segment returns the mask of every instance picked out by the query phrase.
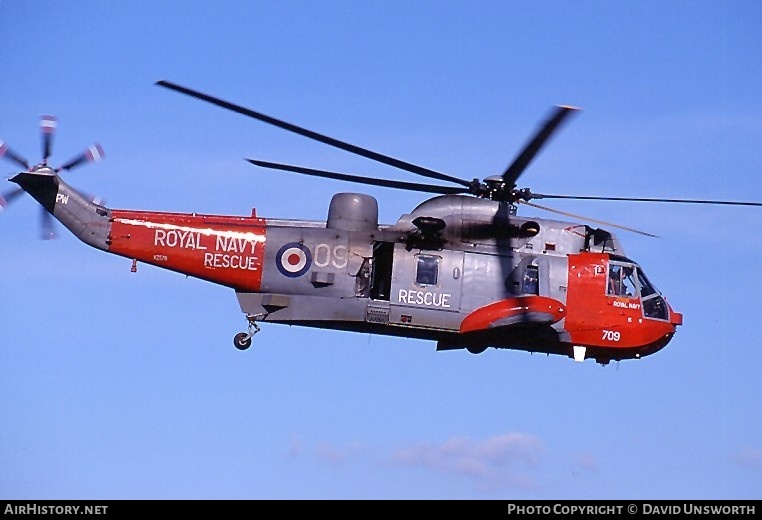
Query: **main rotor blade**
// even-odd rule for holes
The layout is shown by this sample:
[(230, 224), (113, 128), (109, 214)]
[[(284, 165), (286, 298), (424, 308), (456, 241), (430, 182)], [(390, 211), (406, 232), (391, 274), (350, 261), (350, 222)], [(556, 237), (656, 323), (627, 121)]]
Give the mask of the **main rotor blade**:
[(245, 159), (249, 162), (260, 167), (278, 170), (287, 171), (320, 177), (372, 185), (429, 193), (450, 194), (468, 193), (468, 188), (450, 187), (415, 183), (359, 176), (283, 164), (251, 159)]
[(511, 187), (515, 187), (518, 178), (548, 139), (566, 118), (570, 114), (579, 108), (568, 106), (557, 106), (551, 116), (536, 133), (532, 139), (508, 167), (502, 175), (506, 184)]
[(23, 193), (23, 188), (17, 188), (15, 189), (4, 193), (0, 193), (0, 212), (2, 212), (12, 201)]
[(103, 149), (100, 145), (96, 143), (88, 148), (85, 152), (74, 158), (65, 164), (59, 167), (56, 171), (59, 172), (63, 170), (70, 170), (86, 162), (96, 162), (102, 160), (105, 156)]
[(555, 195), (531, 193), (531, 198), (538, 199), (546, 198), (547, 199), (561, 199), (584, 200), (621, 201), (644, 202), (675, 203), (700, 204), (723, 205), (733, 205), (762, 207), (762, 202), (756, 202), (733, 201), (717, 200), (683, 199), (657, 198), (644, 198), (622, 197), (586, 196), (577, 196)]
[(42, 116), (41, 119), (42, 141), (43, 157), (43, 163), (46, 163), (52, 152), (52, 139), (57, 126), (57, 119), (53, 116)]
[(520, 200), (519, 203), (554, 213), (559, 214), (577, 219), (582, 219), (590, 222), (594, 222), (621, 229), (647, 236), (657, 238), (657, 235), (642, 231), (632, 228), (588, 217), (553, 209), (540, 205)]
[(175, 91), (213, 104), (232, 111), (264, 122), (317, 141), (364, 157), (385, 164), (416, 174), (435, 179), (462, 185), (468, 187), (471, 182), (397, 159), (326, 136), (318, 133), (235, 104), (167, 81), (161, 80), (155, 84)]
[(14, 152), (8, 147), (6, 143), (0, 140), (0, 159), (4, 156), (22, 167), (26, 170), (30, 170), (30, 164), (26, 159)]

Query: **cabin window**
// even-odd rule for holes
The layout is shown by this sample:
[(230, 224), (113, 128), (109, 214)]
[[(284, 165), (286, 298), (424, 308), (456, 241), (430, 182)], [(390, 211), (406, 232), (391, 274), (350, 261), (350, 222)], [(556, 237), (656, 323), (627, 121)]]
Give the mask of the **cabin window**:
[(371, 266), (371, 280), (370, 295), (371, 299), (389, 301), (390, 297), (392, 272), (393, 260), (394, 244), (390, 242), (375, 242), (373, 248), (373, 256)]
[(522, 280), (522, 288), (521, 290), (522, 294), (526, 294), (537, 295), (539, 292), (539, 277), (538, 266), (533, 265), (526, 266)]
[(635, 272), (634, 267), (625, 265), (615, 264), (610, 264), (609, 268), (607, 288), (607, 294), (611, 296), (624, 297), (628, 297), (632, 298), (637, 296), (637, 288), (635, 280)]
[(438, 281), (439, 257), (427, 255), (417, 255), (416, 285), (437, 285)]

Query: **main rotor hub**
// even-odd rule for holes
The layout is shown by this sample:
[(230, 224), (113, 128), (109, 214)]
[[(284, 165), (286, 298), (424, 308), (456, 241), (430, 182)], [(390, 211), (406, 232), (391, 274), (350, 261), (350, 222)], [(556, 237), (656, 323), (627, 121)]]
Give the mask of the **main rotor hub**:
[(500, 202), (506, 202), (512, 205), (519, 201), (523, 200), (528, 201), (533, 196), (529, 188), (518, 189), (514, 186), (509, 186), (503, 177), (495, 175), (485, 178), (483, 183), (480, 184), (480, 189), (476, 194), (481, 197)]
[(506, 184), (503, 178), (496, 175), (485, 178), (483, 182), (479, 182), (478, 188), (474, 194), (482, 198), (499, 201), (504, 200), (503, 195), (506, 191)]

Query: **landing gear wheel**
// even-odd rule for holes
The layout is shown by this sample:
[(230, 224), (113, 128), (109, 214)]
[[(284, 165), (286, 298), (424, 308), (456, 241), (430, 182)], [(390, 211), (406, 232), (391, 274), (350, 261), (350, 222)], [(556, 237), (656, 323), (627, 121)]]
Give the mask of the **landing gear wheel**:
[(267, 316), (265, 314), (251, 315), (247, 314), (248, 329), (247, 333), (242, 332), (235, 335), (233, 342), (234, 346), (240, 351), (247, 350), (251, 345), (253, 336), (259, 332), (261, 328), (256, 324), (257, 319), (261, 319)]
[(242, 332), (237, 334), (236, 334), (233, 340), (233, 343), (236, 348), (243, 351), (247, 349), (251, 346), (252, 340), (251, 335), (247, 333)]

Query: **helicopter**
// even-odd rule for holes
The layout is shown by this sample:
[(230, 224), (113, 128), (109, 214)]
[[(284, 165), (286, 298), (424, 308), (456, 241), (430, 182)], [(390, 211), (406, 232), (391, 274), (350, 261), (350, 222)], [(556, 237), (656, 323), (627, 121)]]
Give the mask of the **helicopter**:
[[(668, 344), (683, 321), (635, 260), (627, 256), (618, 237), (611, 231), (584, 223), (519, 216), (519, 204), (576, 217), (532, 202), (537, 198), (762, 206), (758, 202), (539, 194), (518, 186), (516, 182), (549, 139), (579, 109), (565, 105), (557, 105), (502, 174), (468, 180), (419, 166), (309, 130), (164, 79), (156, 85), (345, 151), (438, 182), (420, 183), (369, 177), (246, 158), (260, 168), (424, 193), (434, 194), (392, 224), (378, 223), (378, 201), (370, 195), (352, 192), (335, 193), (329, 204), (326, 220), (312, 221), (261, 217), (254, 208), (249, 216), (114, 209), (68, 185), (59, 174), (105, 155), (98, 144), (56, 169), (48, 165), (56, 120), (49, 115), (42, 118), (43, 161), (34, 166), (0, 140), (0, 155), (25, 169), (9, 178), (20, 187), (0, 196), (0, 210), (24, 191), (42, 206), (44, 238), (53, 238), (51, 215), (80, 240), (97, 249), (132, 260), (133, 273), (140, 262), (233, 288), (248, 328), (234, 336), (233, 343), (238, 350), (247, 350), (264, 322), (436, 341), (436, 351), (462, 350), (478, 354), (491, 347), (566, 356), (580, 363), (589, 358), (604, 366), (613, 360), (637, 359), (656, 353)], [(640, 230), (580, 216), (587, 222), (653, 236)]]

